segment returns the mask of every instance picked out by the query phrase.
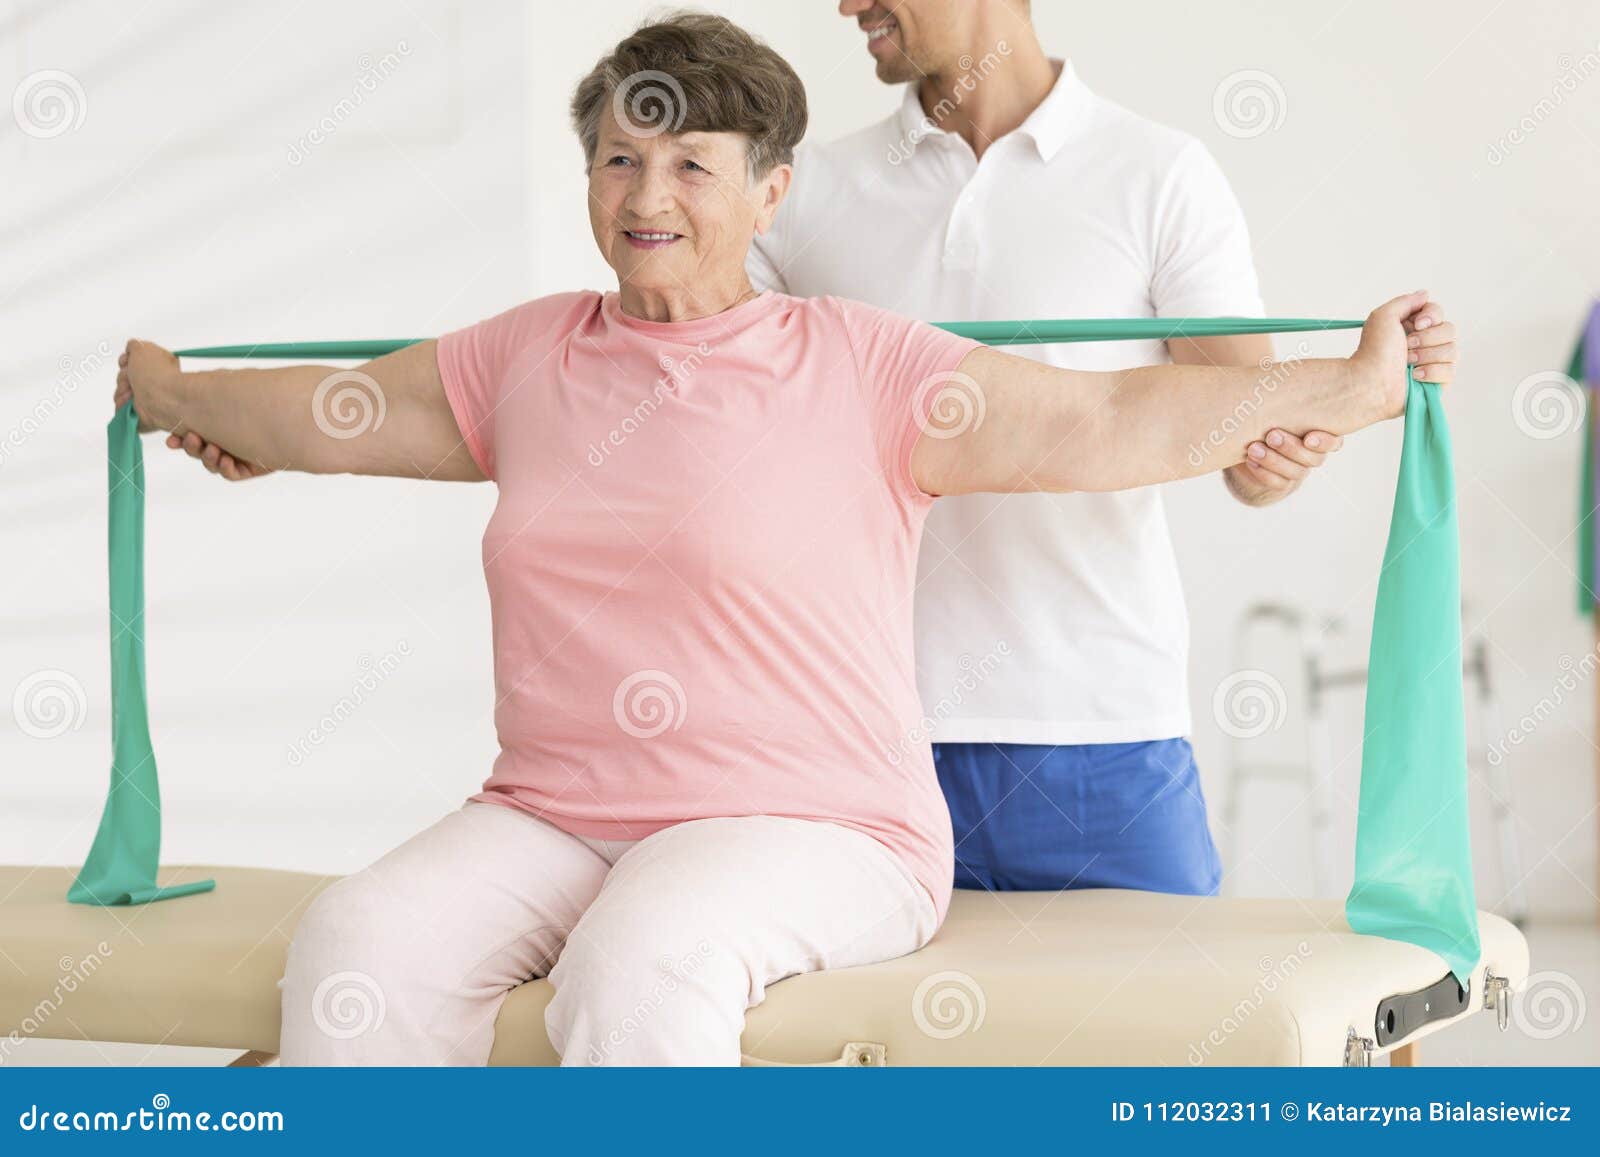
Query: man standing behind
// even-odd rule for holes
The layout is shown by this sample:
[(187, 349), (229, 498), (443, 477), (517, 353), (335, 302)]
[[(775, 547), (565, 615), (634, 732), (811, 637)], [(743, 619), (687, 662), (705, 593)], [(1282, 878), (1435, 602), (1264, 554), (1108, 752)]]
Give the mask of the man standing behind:
[[(1046, 57), (1033, 28), (1027, 0), (839, 0), (840, 14), (858, 21), (881, 81), (908, 85), (902, 108), (886, 120), (831, 144), (801, 150), (791, 195), (750, 255), (750, 275), (757, 288), (858, 299), (931, 321), (1069, 317), (1258, 315), (1262, 308), (1243, 215), (1217, 164), (1199, 142), (1097, 97), (1066, 64)], [(942, 500), (927, 519), (915, 612), (919, 689), (935, 730), (935, 760), (956, 828), (956, 886), (1007, 889), (1118, 887), (1200, 894), (1215, 892), (1221, 872), (1189, 743), (1186, 609), (1159, 492), (1149, 489), (1121, 493), (985, 495)], [(1266, 337), (1022, 347), (1019, 351), (1060, 366), (1104, 371), (1162, 361), (1251, 365), (1273, 355)], [(1341, 442), (1330, 434), (1273, 432), (1224, 476), (1230, 492), (1247, 505), (1265, 505), (1285, 496)], [(981, 403), (949, 382), (950, 401), (966, 421), (981, 421)]]

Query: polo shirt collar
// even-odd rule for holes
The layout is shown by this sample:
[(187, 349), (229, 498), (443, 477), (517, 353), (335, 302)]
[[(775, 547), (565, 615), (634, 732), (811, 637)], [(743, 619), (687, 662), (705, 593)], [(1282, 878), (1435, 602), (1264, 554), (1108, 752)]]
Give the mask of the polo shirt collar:
[[(1070, 60), (1061, 62), (1060, 74), (1046, 97), (1014, 132), (1030, 137), (1042, 160), (1049, 162), (1067, 140), (1092, 95), (1077, 75)], [(898, 120), (902, 138), (912, 151), (924, 139), (953, 135), (934, 125), (923, 109), (916, 83), (907, 84)]]

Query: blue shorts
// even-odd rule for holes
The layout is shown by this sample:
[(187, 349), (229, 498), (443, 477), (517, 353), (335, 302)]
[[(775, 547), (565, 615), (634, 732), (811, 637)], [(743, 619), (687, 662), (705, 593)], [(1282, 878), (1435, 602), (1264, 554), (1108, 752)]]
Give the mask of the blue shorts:
[(1208, 828), (1206, 807), (1192, 750), (1185, 738), (1143, 742), (1062, 746), (979, 743), (934, 744), (935, 768), (951, 811), (955, 842), (955, 887), (994, 890), (1059, 890), (1069, 888), (1120, 888), (1195, 895), (1216, 894), (1221, 878), (1220, 861)]

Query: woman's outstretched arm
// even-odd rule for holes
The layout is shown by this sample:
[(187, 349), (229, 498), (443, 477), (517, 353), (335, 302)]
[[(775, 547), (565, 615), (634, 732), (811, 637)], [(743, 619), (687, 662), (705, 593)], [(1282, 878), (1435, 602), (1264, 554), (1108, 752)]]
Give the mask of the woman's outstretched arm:
[(119, 363), (117, 402), (132, 400), (145, 429), (169, 430), (180, 439), (192, 435), (209, 447), (227, 447), (227, 454), (257, 471), (287, 469), (321, 474), (346, 473), (466, 481), (485, 480), (465, 444), (445, 393), (437, 364), (436, 343), (430, 339), (350, 369), (311, 365), (261, 369), (226, 369), (184, 373), (171, 352), (147, 342), (131, 341)]
[[(1065, 370), (989, 349), (973, 350), (942, 389), (976, 396), (948, 399), (970, 421), (961, 430), (937, 429), (938, 409), (912, 453), (915, 481), (929, 494), (957, 494), (984, 491), (1108, 491), (1166, 482), (1226, 468), (1244, 460), (1246, 447), (1275, 427), (1301, 435), (1316, 429), (1342, 436), (1404, 412), (1411, 318), (1429, 302), (1424, 292), (1389, 301), (1368, 317), (1357, 352), (1349, 358), (1295, 360), (1261, 366), (1162, 365), (1109, 373)], [(1454, 343), (1418, 351), (1431, 380), (1446, 382), (1454, 371)]]

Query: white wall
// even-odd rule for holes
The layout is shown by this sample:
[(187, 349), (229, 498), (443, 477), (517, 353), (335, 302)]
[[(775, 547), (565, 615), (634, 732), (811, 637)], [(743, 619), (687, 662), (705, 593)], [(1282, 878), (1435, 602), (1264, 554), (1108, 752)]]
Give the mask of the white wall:
[[(0, 685), (7, 698), (30, 672), (59, 668), (82, 686), (89, 707), (80, 729), (45, 741), (20, 733), (9, 710), (0, 723), (0, 860), (70, 862), (82, 857), (93, 833), (108, 766), (103, 448), (115, 360), (59, 386), (61, 358), (75, 364), (136, 334), (177, 346), (239, 340), (429, 334), (483, 317), (528, 293), (534, 249), (528, 186), (530, 22), (522, 6), (442, 3), (237, 6), (158, 0), (141, 8), (100, 1), (15, 6), (0, 27), (0, 91), (40, 69), (64, 69), (81, 84), (86, 112), (80, 128), (45, 140), (24, 135), (8, 113), (0, 124), (5, 260), (0, 263), (0, 429), (10, 431), (61, 400), (0, 462)], [(492, 752), (486, 609), (476, 541), (494, 496), (489, 489), (282, 477), (232, 489), (149, 439), (148, 628), (152, 713), (166, 806), (166, 858), (351, 869), (453, 805), (479, 780)], [(298, 767), (287, 756), (365, 671), (402, 648), (410, 652), (359, 712)]]
[[(134, 333), (169, 343), (439, 332), (531, 295), (608, 281), (587, 233), (578, 153), (564, 119), (574, 80), (652, 6), (613, 0), (568, 4), (363, 4), (251, 10), (157, 1), (133, 12), (113, 3), (15, 4), (0, 17), (0, 95), (37, 69), (62, 68), (81, 82), (88, 108), (80, 128), (41, 141), (0, 120), (0, 433), (63, 399), (0, 463), (0, 691), (45, 668), (68, 671), (86, 697), (81, 726), (55, 739), (31, 738), (0, 712), (0, 860), (75, 861), (89, 845), (108, 753), (101, 441), (111, 377), (104, 367), (63, 388), (60, 368)], [(1465, 328), (1468, 364), (1452, 396), (1469, 626), (1490, 633), (1506, 728), (1535, 710), (1544, 718), (1512, 756), (1516, 824), (1536, 913), (1587, 916), (1596, 902), (1593, 680), (1568, 693), (1558, 680), (1593, 644), (1574, 608), (1574, 508), (1581, 435), (1532, 438), (1512, 399), (1523, 378), (1563, 367), (1579, 320), (1600, 287), (1600, 8), (1580, 2), (1349, 3), (1333, 10), (1269, 3), (1083, 5), (1037, 0), (1045, 41), (1102, 93), (1204, 138), (1229, 173), (1249, 216), (1271, 312), (1346, 317), (1409, 287), (1432, 287)], [(475, 547), (488, 489), (280, 478), (230, 488), (151, 444), (149, 567), (152, 710), (168, 810), (166, 858), (353, 869), (451, 806), (483, 776), (492, 753), (486, 611)], [(1169, 489), (1194, 624), (1196, 739), (1214, 806), (1225, 791), (1223, 737), (1211, 714), (1212, 691), (1233, 669), (1234, 622), (1245, 605), (1270, 596), (1347, 617), (1335, 650), (1361, 662), (1398, 454), (1398, 427), (1358, 438), (1296, 499), (1266, 513), (1237, 508), (1211, 478)], [(712, 3), (770, 38), (809, 82), (815, 136), (834, 136), (887, 112), (899, 98), (874, 80), (858, 34), (825, 0), (789, 3)], [(1308, 890), (1301, 792), (1261, 792), (1230, 842), (1231, 884), (1246, 893)], [(1220, 84), (1243, 70), (1263, 71), (1277, 126), (1250, 137), (1230, 135), (1212, 108)], [(287, 756), (366, 669), (403, 646), (410, 654), (300, 767)], [(377, 59), (408, 45), (391, 75), (296, 165), (289, 149), (357, 83), (363, 53)], [(1335, 799), (1348, 832), (1359, 768), (1359, 698), (1337, 714)], [(1293, 752), (1304, 719), (1293, 660), (1281, 646), (1251, 661), (1283, 682), (1289, 707), (1281, 729), (1250, 747)], [(1480, 899), (1491, 906), (1505, 894), (1489, 829), (1479, 823)]]

